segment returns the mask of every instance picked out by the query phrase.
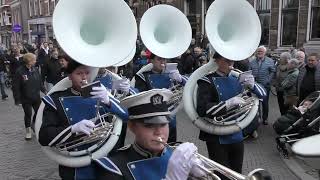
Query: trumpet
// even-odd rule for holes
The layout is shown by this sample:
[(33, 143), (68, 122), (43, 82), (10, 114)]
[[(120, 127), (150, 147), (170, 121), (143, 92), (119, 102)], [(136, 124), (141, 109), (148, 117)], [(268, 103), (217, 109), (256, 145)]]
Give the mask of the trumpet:
[[(228, 178), (232, 180), (272, 180), (272, 178), (269, 172), (263, 169), (259, 168), (252, 171), (247, 175), (243, 175), (220, 164), (198, 153), (195, 153), (195, 156), (199, 159), (201, 163), (195, 165), (200, 168), (203, 172), (207, 174), (207, 176), (200, 177), (200, 178), (191, 177), (189, 178), (196, 179), (207, 180), (211, 179), (216, 180), (222, 180), (213, 172), (216, 171), (220, 173)], [(159, 137), (157, 141), (158, 142), (162, 144), (168, 148), (174, 149), (178, 147), (169, 145), (163, 141), (161, 137)]]

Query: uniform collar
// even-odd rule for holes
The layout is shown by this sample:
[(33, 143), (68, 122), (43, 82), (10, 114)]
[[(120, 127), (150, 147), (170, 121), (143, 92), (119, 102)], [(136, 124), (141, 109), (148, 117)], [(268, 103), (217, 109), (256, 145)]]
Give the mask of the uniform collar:
[(81, 93), (73, 88), (71, 86), (70, 90), (71, 88), (71, 93), (78, 96), (81, 96)]
[[(150, 158), (155, 157), (151, 152), (145, 149), (140, 146), (135, 142), (132, 146), (135, 151), (139, 154), (146, 158)], [(165, 147), (162, 153), (162, 155), (165, 151), (166, 153), (166, 149)]]

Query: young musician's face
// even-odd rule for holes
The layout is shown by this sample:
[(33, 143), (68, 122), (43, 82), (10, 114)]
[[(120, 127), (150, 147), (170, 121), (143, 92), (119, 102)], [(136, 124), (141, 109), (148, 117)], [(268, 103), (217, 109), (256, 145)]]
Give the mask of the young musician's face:
[(91, 67), (85, 66), (80, 66), (74, 70), (70, 75), (69, 73), (69, 78), (72, 82), (72, 87), (76, 90), (80, 91), (81, 87), (81, 86), (86, 85), (86, 81), (87, 83), (89, 82), (90, 68)]
[(135, 140), (138, 145), (147, 150), (148, 150), (154, 154), (158, 154), (162, 152), (164, 148), (164, 145), (156, 141), (160, 138), (159, 137), (166, 143), (168, 139), (169, 131), (169, 129), (168, 124), (147, 124), (139, 122), (129, 122), (128, 125), (130, 129), (135, 135)]
[(153, 66), (153, 70), (157, 72), (161, 72), (165, 69), (166, 63), (166, 59), (156, 56), (155, 57), (152, 61)]
[(231, 71), (231, 67), (233, 67), (234, 63), (235, 62), (224, 58), (220, 58), (216, 60), (216, 62), (218, 66), (219, 71), (223, 72), (223, 73), (227, 74)]

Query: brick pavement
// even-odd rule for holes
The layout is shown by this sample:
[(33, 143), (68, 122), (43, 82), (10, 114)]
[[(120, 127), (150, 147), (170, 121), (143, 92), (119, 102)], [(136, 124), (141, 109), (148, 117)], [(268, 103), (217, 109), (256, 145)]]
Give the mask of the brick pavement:
[[(8, 101), (0, 101), (0, 129), (0, 150), (1, 154), (0, 159), (0, 179), (7, 180), (33, 179), (34, 180), (46, 179), (51, 180), (58, 179), (57, 170), (57, 164), (47, 158), (42, 152), (38, 143), (34, 139), (28, 142), (24, 140), (24, 133), (23, 112), (22, 107), (15, 106), (13, 105), (12, 96)], [(256, 168), (264, 168), (272, 173), (274, 180), (298, 180), (285, 165), (279, 157), (274, 141), (275, 135), (270, 124), (267, 126), (260, 126), (259, 133), (259, 138), (256, 140), (246, 140), (245, 147), (245, 155), (243, 168), (243, 172), (246, 173)], [(207, 155), (205, 145), (204, 143), (198, 140), (198, 134), (199, 130), (191, 124), (183, 112), (178, 114), (178, 140), (193, 142), (197, 145), (201, 154)], [(273, 107), (277, 107), (273, 98), (271, 102), (270, 121), (272, 121), (279, 115), (278, 110)], [(131, 142), (132, 138), (129, 133), (127, 140), (127, 142)]]
[(24, 139), (25, 133), (23, 117), (23, 110), (21, 106), (14, 106), (13, 104), (12, 95), (8, 89), (9, 95), (9, 99), (5, 101), (0, 101), (0, 150), (1, 154), (0, 159), (0, 180), (38, 180), (43, 179), (53, 180), (58, 178), (57, 173), (57, 164), (47, 158), (41, 150), (39, 145), (34, 139), (30, 141), (25, 141)]

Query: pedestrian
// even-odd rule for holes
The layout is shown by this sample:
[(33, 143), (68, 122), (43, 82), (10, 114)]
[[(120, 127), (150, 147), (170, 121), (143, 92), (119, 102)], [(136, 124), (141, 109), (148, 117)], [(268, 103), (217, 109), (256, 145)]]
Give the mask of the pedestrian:
[(5, 82), (4, 77), (6, 72), (7, 74), (6, 70), (6, 66), (5, 63), (6, 59), (4, 54), (1, 54), (0, 57), (0, 87), (2, 99), (3, 100), (7, 99), (8, 97), (7, 93), (5, 91), (5, 87), (4, 80)]
[(269, 98), (271, 83), (272, 80), (276, 71), (275, 69), (275, 65), (274, 60), (266, 56), (267, 49), (263, 46), (259, 46), (257, 49), (256, 54), (256, 58), (251, 61), (249, 65), (249, 69), (251, 70), (256, 82), (262, 85), (266, 90), (267, 95), (263, 101), (262, 105), (263, 107), (263, 113), (262, 117), (264, 125), (268, 125), (269, 102)]
[(281, 115), (284, 115), (288, 109), (286, 108), (289, 108), (285, 105), (284, 100), (284, 88), (282, 87), (282, 83), (287, 76), (288, 74), (288, 62), (291, 58), (291, 54), (288, 52), (284, 52), (280, 54), (280, 58), (278, 64), (277, 62), (275, 81), (275, 85), (277, 93), (277, 98), (280, 111)]
[[(13, 81), (13, 88), (15, 103), (17, 105), (21, 104), (24, 111), (24, 118), (26, 133), (25, 139), (28, 140), (32, 139), (31, 132), (31, 125), (35, 122), (36, 114), (40, 105), (41, 100), (40, 97), (40, 91), (47, 93), (44, 87), (38, 70), (35, 66), (36, 62), (36, 56), (31, 53), (26, 53), (23, 57), (24, 65), (20, 66), (17, 70), (14, 76)], [(31, 123), (32, 112), (32, 108), (34, 112), (33, 115), (32, 121)]]
[(308, 56), (308, 60), (306, 66), (305, 64), (303, 68), (300, 68), (300, 70), (298, 78), (298, 84), (297, 88), (299, 99), (299, 103), (303, 101), (309, 94), (315, 91), (319, 91), (320, 89), (320, 69), (319, 56), (317, 53), (313, 53)]
[(51, 55), (50, 59), (46, 59), (43, 66), (41, 74), (42, 75), (42, 79), (46, 86), (46, 88), (49, 92), (53, 86), (61, 80), (61, 64), (59, 63), (58, 56), (58, 51), (53, 51)]
[(288, 62), (288, 73), (286, 77), (284, 79), (281, 84), (281, 88), (283, 89), (284, 101), (285, 111), (283, 115), (286, 113), (287, 113), (288, 109), (291, 109), (296, 106), (297, 102), (298, 102), (297, 91), (296, 86), (299, 73), (299, 69), (298, 68), (299, 64), (299, 60), (295, 59), (290, 59)]

